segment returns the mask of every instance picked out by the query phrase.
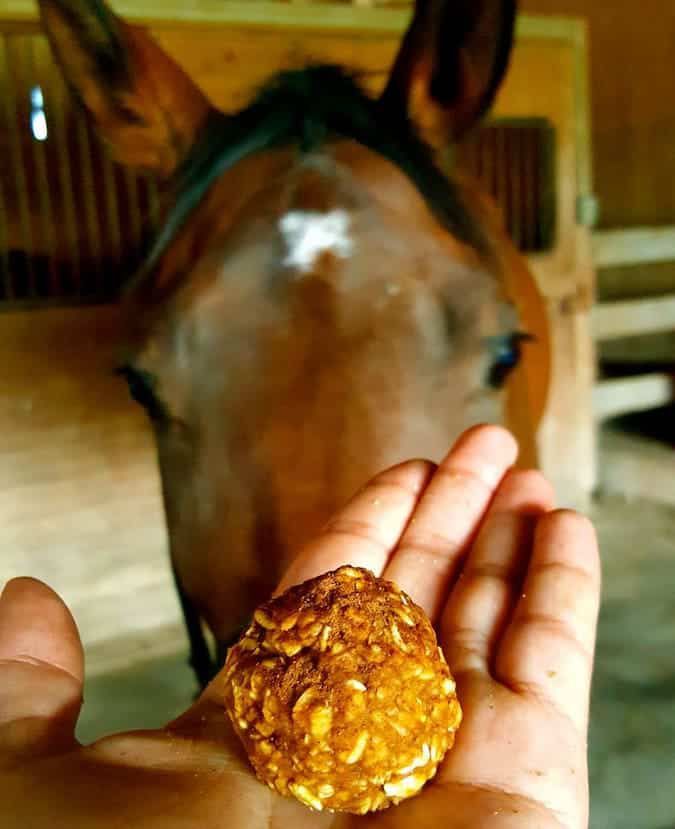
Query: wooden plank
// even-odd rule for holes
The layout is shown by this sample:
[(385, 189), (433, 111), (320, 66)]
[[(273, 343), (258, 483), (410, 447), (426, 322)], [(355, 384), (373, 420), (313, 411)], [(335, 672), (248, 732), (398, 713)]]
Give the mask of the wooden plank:
[(606, 228), (669, 224), (675, 221), (675, 152), (675, 108), (672, 104), (673, 73), (665, 68), (675, 66), (675, 4), (670, 0), (649, 0), (638, 14), (634, 4), (612, 0), (522, 0), (520, 6), (525, 13), (538, 15), (547, 13), (579, 15), (587, 19), (589, 27), (593, 120), (596, 125), (593, 133), (595, 189), (600, 201), (602, 226)]
[[(595, 277), (589, 228), (579, 225), (577, 210), (580, 198), (593, 197), (593, 177), (591, 152), (586, 30), (583, 22), (571, 21), (567, 36), (556, 42), (532, 39), (520, 44), (496, 106), (496, 111), (517, 112), (519, 106), (529, 108), (529, 114), (546, 115), (556, 132), (557, 243), (550, 252), (528, 257), (540, 290), (547, 299), (547, 319), (551, 345), (550, 385), (545, 413), (537, 438), (540, 467), (555, 486), (559, 505), (586, 510), (597, 480), (596, 437), (592, 398), (595, 375), (595, 345), (591, 334), (590, 311), (595, 294)], [(534, 87), (537, 95), (536, 107), (528, 94)]]
[(590, 98), (590, 81), (588, 35), (587, 20), (581, 20), (575, 28), (573, 41), (575, 66), (574, 89), (575, 111), (575, 142), (577, 157), (577, 218), (581, 224), (588, 226), (595, 224), (596, 216), (588, 217), (583, 215), (582, 205), (591, 203), (595, 204), (593, 168), (592, 139), (592, 116)]
[(183, 26), (157, 24), (152, 31), (160, 46), (172, 55), (215, 105), (226, 111), (236, 111), (250, 102), (261, 86), (280, 70), (301, 68), (312, 63), (334, 63), (345, 67), (357, 75), (372, 94), (377, 94), (385, 84), (388, 72), (395, 56), (398, 40), (393, 37), (371, 37), (365, 45), (362, 39), (331, 32), (308, 33), (295, 30), (282, 33), (251, 28), (224, 28), (214, 27), (186, 30)]
[(645, 411), (669, 404), (675, 400), (675, 385), (673, 375), (662, 373), (652, 373), (634, 377), (622, 378), (603, 381), (597, 384), (593, 392), (593, 409), (596, 420), (600, 421), (630, 413)]
[(596, 460), (596, 433), (593, 415), (593, 385), (595, 378), (595, 355), (593, 339), (590, 335), (589, 312), (582, 308), (575, 308), (571, 301), (549, 301), (548, 319), (551, 342), (551, 380), (546, 411), (538, 435), (540, 468), (554, 485), (558, 506), (584, 510), (588, 509), (591, 494), (595, 487), (597, 471)]
[[(192, 0), (189, 4), (182, 0), (111, 0), (109, 4), (119, 15), (133, 22), (146, 23), (222, 24), (236, 26), (260, 26), (268, 28), (291, 28), (372, 32), (403, 34), (410, 20), (412, 6), (390, 7), (335, 2), (301, 3), (271, 2), (267, 0)], [(517, 21), (516, 34), (518, 38), (549, 39), (579, 43), (584, 37), (585, 25), (582, 18), (556, 15), (520, 15)], [(0, 21), (33, 22), (38, 19), (36, 0), (3, 0), (0, 10)]]
[(597, 304), (592, 313), (592, 330), (596, 341), (600, 341), (644, 334), (650, 334), (675, 330), (675, 295), (663, 297)]
[[(570, 294), (570, 274), (576, 269), (578, 257), (576, 207), (578, 193), (578, 156), (576, 120), (578, 116), (574, 89), (577, 68), (574, 50), (564, 42), (552, 44), (544, 42), (530, 41), (516, 49), (509, 73), (495, 103), (493, 114), (495, 118), (508, 117), (530, 117), (534, 115), (547, 120), (555, 131), (556, 141), (554, 166), (556, 205), (556, 243), (552, 250), (533, 255), (531, 262), (541, 277), (540, 286), (545, 296), (562, 298)], [(536, 176), (536, 170), (532, 168), (531, 173)], [(537, 210), (534, 202), (530, 208)]]
[(596, 267), (601, 268), (675, 261), (675, 225), (662, 227), (645, 227), (594, 232), (593, 237), (593, 253)]

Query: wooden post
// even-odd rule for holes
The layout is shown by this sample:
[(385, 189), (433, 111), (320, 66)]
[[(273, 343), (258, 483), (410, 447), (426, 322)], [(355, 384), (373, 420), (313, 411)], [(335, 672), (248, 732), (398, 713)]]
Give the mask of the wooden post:
[[(595, 348), (591, 328), (593, 270), (590, 264), (569, 275), (570, 292), (567, 296), (548, 299), (547, 305), (551, 351), (551, 365), (549, 393), (545, 414), (539, 429), (538, 444), (540, 466), (556, 489), (558, 506), (583, 510), (588, 509), (597, 478), (596, 443), (596, 431), (593, 407), (593, 393), (596, 369)], [(580, 235), (588, 237), (588, 233), (580, 229)]]
[(537, 32), (530, 26), (516, 51), (509, 75), (495, 106), (496, 115), (530, 115), (534, 112), (550, 121), (556, 132), (556, 243), (550, 251), (530, 256), (529, 263), (544, 303), (550, 349), (548, 396), (536, 439), (538, 465), (555, 486), (559, 505), (586, 510), (596, 483), (596, 437), (593, 410), (593, 391), (595, 376), (595, 350), (591, 326), (591, 313), (595, 295), (595, 282), (590, 227), (594, 211), (591, 158), (586, 25), (580, 20), (557, 20), (540, 18)]

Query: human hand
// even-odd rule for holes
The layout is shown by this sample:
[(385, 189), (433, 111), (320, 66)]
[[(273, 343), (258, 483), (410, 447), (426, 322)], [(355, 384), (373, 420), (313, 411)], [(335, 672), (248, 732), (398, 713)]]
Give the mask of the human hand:
[(364, 818), (313, 814), (298, 804), (275, 795), (254, 778), (224, 715), (218, 676), (187, 713), (163, 730), (115, 735), (83, 748), (73, 738), (82, 695), (83, 657), (75, 623), (61, 600), (43, 584), (22, 578), (9, 583), (0, 601), (0, 772), (3, 776), (1, 825), (91, 827), (217, 827), (226, 819), (232, 829), (342, 827), (370, 823), (386, 829), (485, 827), (505, 829), (584, 829), (588, 821), (586, 750), (588, 707), (600, 583), (598, 551), (590, 522), (573, 513), (553, 513), (551, 489), (539, 473), (511, 470), (517, 452), (512, 438), (500, 428), (480, 427), (464, 435), (438, 469), (424, 462), (407, 463), (383, 473), (362, 490), (298, 557), (282, 582), (281, 589), (349, 562), (394, 580), (426, 610), (435, 625), (456, 681), (465, 716), (454, 746), (433, 781), (417, 797), (384, 812)]

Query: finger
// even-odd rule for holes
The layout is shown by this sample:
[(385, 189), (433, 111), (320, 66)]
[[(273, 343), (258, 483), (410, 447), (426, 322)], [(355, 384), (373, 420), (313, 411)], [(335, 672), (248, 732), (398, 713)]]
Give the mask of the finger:
[[(326, 526), (321, 534), (303, 549), (288, 569), (277, 589), (277, 593), (346, 564), (365, 567), (379, 576), (414, 512), (419, 499), (435, 470), (434, 464), (424, 461), (410, 461), (383, 472), (367, 484)], [(225, 674), (221, 671), (209, 685), (191, 708), (169, 725), (170, 732), (197, 738), (206, 735), (223, 743), (232, 743), (232, 734), (228, 718), (222, 718), (223, 683)], [(238, 754), (242, 752), (235, 737), (234, 743)]]
[(47, 586), (33, 579), (21, 578), (8, 582), (0, 598), (0, 758), (9, 759), (13, 756), (62, 750), (74, 744), (74, 730), (81, 703), (84, 665), (82, 648), (75, 622), (62, 600)]
[(554, 497), (551, 486), (538, 471), (511, 470), (498, 490), (464, 568), (444, 609), (441, 621), (441, 642), (453, 673), (457, 679), (464, 673), (479, 672), (488, 673), (494, 648), (519, 593), (532, 546), (534, 528), (537, 518), (552, 509)]
[(601, 585), (600, 562), (595, 531), (589, 520), (573, 512), (559, 511), (541, 518), (536, 530), (533, 554), (521, 596), (498, 653), (496, 665), (496, 677), (517, 691), (528, 693), (553, 704), (582, 729), (586, 727)]
[(517, 446), (513, 437), (504, 429), (494, 426), (481, 426), (470, 430), (463, 435), (440, 466), (426, 489), (413, 518), (383, 575), (398, 584), (425, 610), (433, 622), (437, 621), (459, 563), (471, 543), (500, 482), (517, 457)]
[(281, 582), (277, 592), (282, 592), (289, 587), (347, 564), (366, 568), (379, 576), (410, 519), (420, 496), (434, 471), (434, 465), (425, 461), (411, 461), (388, 470), (376, 477), (333, 518), (318, 537), (305, 547), (291, 565)]

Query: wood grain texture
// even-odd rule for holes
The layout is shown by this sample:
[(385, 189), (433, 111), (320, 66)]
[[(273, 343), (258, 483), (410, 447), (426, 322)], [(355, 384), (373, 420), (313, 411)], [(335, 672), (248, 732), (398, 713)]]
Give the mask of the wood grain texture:
[(101, 649), (110, 638), (136, 637), (156, 628), (169, 626), (181, 644), (180, 615), (170, 573), (154, 446), (144, 414), (130, 400), (123, 381), (112, 374), (120, 335), (118, 313), (114, 308), (67, 311), (47, 311), (0, 314), (0, 345), (2, 384), (0, 415), (0, 585), (12, 576), (29, 575), (44, 580), (61, 592), (76, 616), (86, 648)]
[[(596, 340), (607, 340), (646, 334), (675, 331), (675, 294), (661, 297), (619, 302), (603, 303), (595, 306), (592, 317), (593, 333)], [(673, 362), (675, 365), (675, 354), (673, 354)]]
[(671, 262), (675, 264), (675, 225), (660, 227), (641, 227), (599, 231), (593, 234), (593, 250), (594, 260), (598, 268), (647, 264), (662, 262)]
[(675, 151), (675, 109), (673, 105), (673, 73), (675, 65), (675, 4), (670, 0), (646, 0), (639, 4), (604, 0), (522, 0), (522, 10), (529, 14), (576, 15), (588, 20), (589, 29), (595, 187), (601, 202), (601, 226), (605, 228), (672, 223), (675, 216)]
[(595, 386), (593, 397), (594, 414), (597, 420), (606, 420), (630, 413), (647, 411), (671, 404), (675, 399), (675, 384), (673, 375), (657, 372), (635, 376), (602, 381)]

